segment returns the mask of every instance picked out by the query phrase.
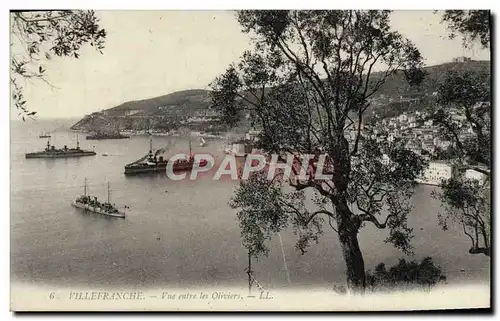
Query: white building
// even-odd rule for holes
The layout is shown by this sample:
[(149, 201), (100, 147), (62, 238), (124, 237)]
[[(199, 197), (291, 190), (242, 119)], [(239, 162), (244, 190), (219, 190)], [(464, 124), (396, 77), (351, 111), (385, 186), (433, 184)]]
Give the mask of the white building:
[(432, 127), (433, 125), (433, 121), (432, 119), (428, 119), (430, 120), (426, 120), (424, 123), (424, 126), (428, 127)]
[(451, 119), (454, 121), (461, 122), (466, 120), (466, 116), (463, 114), (458, 114), (454, 113), (456, 114), (452, 114)]
[(254, 141), (258, 140), (258, 136), (260, 135), (261, 131), (259, 130), (249, 130), (245, 135), (245, 139), (247, 140)]
[(246, 145), (242, 143), (236, 143), (232, 145), (230, 154), (234, 155), (235, 156), (245, 156), (246, 154)]
[(480, 184), (482, 184), (486, 181), (487, 177), (487, 175), (476, 170), (472, 169), (467, 169), (465, 173), (465, 178), (471, 180), (475, 180), (479, 181)]
[(439, 185), (444, 180), (450, 179), (454, 173), (454, 169), (452, 165), (447, 162), (443, 161), (432, 161), (424, 171), (420, 179), (415, 180), (419, 183), (433, 185)]
[(382, 156), (381, 163), (386, 166), (387, 166), (391, 163), (391, 159), (390, 158), (387, 154), (383, 154)]
[(451, 141), (447, 140), (443, 140), (438, 137), (435, 137), (433, 141), (434, 146), (438, 147), (442, 149), (446, 149), (451, 145)]
[(128, 111), (124, 113), (126, 114), (124, 115), (129, 116), (141, 113), (143, 111), (141, 110), (128, 110)]

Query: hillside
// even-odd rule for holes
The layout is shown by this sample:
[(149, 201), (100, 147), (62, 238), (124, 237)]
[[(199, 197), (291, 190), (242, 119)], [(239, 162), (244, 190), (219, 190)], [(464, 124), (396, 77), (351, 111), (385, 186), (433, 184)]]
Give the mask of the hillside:
[[(468, 61), (466, 62), (452, 62), (431, 66), (425, 67), (424, 70), (427, 74), (425, 79), (421, 85), (418, 91), (429, 94), (437, 90), (438, 84), (442, 82), (446, 73), (450, 71), (477, 71), (484, 72), (489, 74), (491, 66), (489, 61)], [(401, 71), (388, 79), (380, 89), (379, 94), (383, 94), (391, 96), (407, 95), (418, 90), (415, 89), (409, 90), (409, 89), (404, 79), (404, 75)]]
[[(92, 131), (92, 129), (107, 126), (122, 130), (127, 129), (140, 130), (147, 128), (166, 130), (176, 129), (185, 125), (187, 118), (198, 117), (210, 114), (210, 92), (206, 90), (195, 89), (175, 92), (162, 96), (146, 99), (126, 102), (115, 107), (86, 116), (71, 128), (75, 130)], [(431, 96), (447, 72), (453, 70), (471, 70), (484, 72), (490, 74), (490, 61), (467, 61), (465, 62), (451, 62), (424, 68), (427, 74), (425, 79), (419, 88), (409, 88), (404, 79), (404, 73), (398, 73), (387, 79), (384, 85), (380, 88), (370, 109), (369, 114), (377, 113), (382, 115), (398, 113), (401, 109), (416, 108), (423, 108), (422, 104), (426, 104), (426, 99), (421, 98)], [(420, 97), (417, 103), (404, 100), (408, 98)], [(211, 124), (221, 130), (223, 126), (212, 120)], [(196, 130), (204, 130), (206, 126), (202, 126), (198, 124)]]
[(184, 90), (153, 98), (127, 102), (101, 112), (96, 112), (86, 116), (71, 127), (72, 130), (90, 131), (105, 127), (110, 127), (121, 130), (142, 130), (146, 128), (169, 130), (178, 128), (180, 123), (190, 117), (204, 115), (209, 107), (210, 101), (209, 91), (205, 90), (193, 89), (195, 90)]
[(205, 90), (195, 89), (193, 90), (185, 90), (172, 93), (162, 96), (153, 98), (127, 102), (107, 110), (105, 111), (110, 115), (122, 115), (123, 113), (135, 110), (141, 110), (143, 114), (150, 115), (161, 114), (162, 111), (179, 109), (196, 111), (206, 108), (210, 101), (209, 91)]

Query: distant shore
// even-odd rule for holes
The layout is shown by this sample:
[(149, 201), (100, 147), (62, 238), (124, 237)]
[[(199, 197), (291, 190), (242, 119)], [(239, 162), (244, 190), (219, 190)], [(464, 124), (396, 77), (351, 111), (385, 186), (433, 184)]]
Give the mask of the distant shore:
[[(200, 137), (211, 139), (225, 139), (227, 134), (228, 133), (220, 134), (214, 134), (198, 132), (193, 131), (187, 134), (180, 133), (176, 132), (166, 132), (154, 131), (150, 132), (144, 131), (122, 130), (119, 134), (130, 136), (156, 136), (179, 137), (183, 137), (187, 136), (194, 137)], [(84, 130), (80, 130), (70, 129), (71, 132), (80, 133), (89, 133), (89, 131)]]

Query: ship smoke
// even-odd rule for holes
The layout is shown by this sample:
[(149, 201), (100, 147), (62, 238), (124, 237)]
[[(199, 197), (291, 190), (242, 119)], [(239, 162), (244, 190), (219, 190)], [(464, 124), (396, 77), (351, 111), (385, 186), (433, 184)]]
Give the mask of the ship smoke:
[(155, 152), (154, 156), (156, 156), (163, 153), (167, 150), (167, 146), (164, 147), (159, 149)]

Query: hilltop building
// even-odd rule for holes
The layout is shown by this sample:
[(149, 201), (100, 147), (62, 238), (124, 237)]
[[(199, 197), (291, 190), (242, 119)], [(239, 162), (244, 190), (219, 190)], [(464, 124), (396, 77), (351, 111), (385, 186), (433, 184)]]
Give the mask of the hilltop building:
[(462, 57), (457, 57), (452, 59), (452, 62), (460, 62), (460, 63), (472, 61), (473, 60), (469, 57), (461, 56)]

